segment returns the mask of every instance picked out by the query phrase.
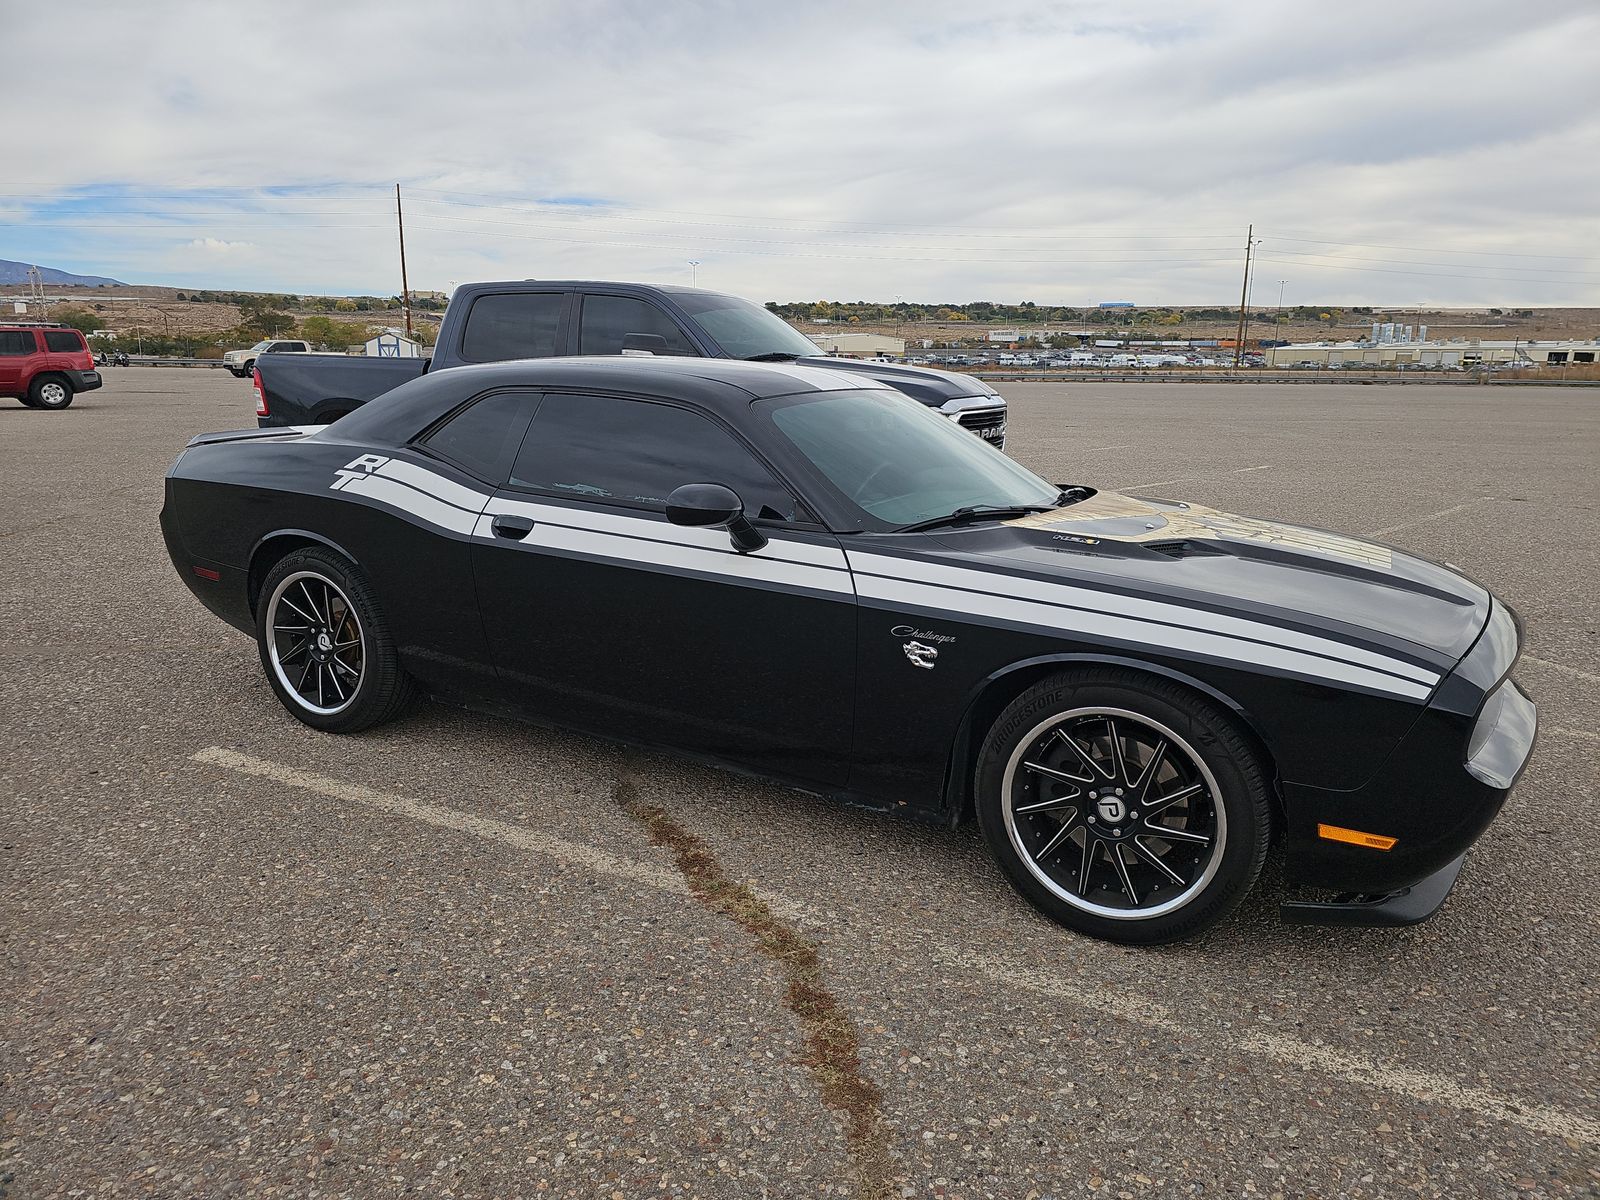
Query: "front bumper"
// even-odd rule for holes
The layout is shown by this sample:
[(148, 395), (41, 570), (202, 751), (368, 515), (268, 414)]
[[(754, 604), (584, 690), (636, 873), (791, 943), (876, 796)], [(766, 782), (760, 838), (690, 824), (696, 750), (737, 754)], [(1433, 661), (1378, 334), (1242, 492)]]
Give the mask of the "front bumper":
[[(1362, 788), (1340, 791), (1284, 782), (1286, 876), (1290, 885), (1327, 889), (1360, 899), (1336, 901), (1348, 913), (1337, 924), (1392, 924), (1424, 919), (1444, 900), (1465, 853), (1495, 818), (1532, 754), (1537, 732), (1537, 708), (1508, 676), (1521, 644), (1520, 628), (1509, 609), (1497, 601), (1478, 643), (1439, 687), (1411, 729)], [(1341, 836), (1351, 832), (1376, 836), (1376, 842)], [(1419, 911), (1420, 897), (1432, 897), (1432, 906)], [(1393, 894), (1409, 890), (1411, 899), (1399, 903)], [(1393, 918), (1392, 911), (1408, 914), (1406, 921)], [(1364, 910), (1372, 920), (1352, 919)]]
[(1328, 901), (1286, 901), (1280, 907), (1280, 918), (1291, 924), (1358, 927), (1384, 926), (1393, 927), (1417, 924), (1428, 919), (1437, 912), (1453, 887), (1466, 857), (1464, 852), (1432, 874), (1413, 885), (1382, 895), (1345, 894)]

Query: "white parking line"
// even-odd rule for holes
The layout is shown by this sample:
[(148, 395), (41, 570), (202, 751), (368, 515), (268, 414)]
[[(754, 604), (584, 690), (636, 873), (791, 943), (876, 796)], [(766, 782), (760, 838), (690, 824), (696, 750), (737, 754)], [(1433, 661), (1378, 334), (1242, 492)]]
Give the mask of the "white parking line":
[(1122, 492), (1164, 486), (1175, 483), (1183, 483), (1222, 478), (1228, 475), (1237, 475), (1271, 469), (1270, 463), (1256, 466), (1241, 468), (1222, 473), (1179, 478), (1143, 483), (1120, 485), (1115, 490)]
[[(640, 884), (675, 895), (688, 895), (688, 888), (677, 872), (501, 821), (335, 779), (221, 747), (207, 747), (191, 755), (193, 761), (305, 790), (332, 800), (356, 804), (515, 847), (606, 876)], [(1394, 1093), (1420, 1103), (1449, 1107), (1544, 1134), (1600, 1145), (1600, 1120), (1564, 1109), (1528, 1103), (1482, 1088), (1464, 1085), (1445, 1075), (1391, 1066), (1326, 1045), (1277, 1034), (1251, 1032), (1227, 1048), (1287, 1066)], [(949, 970), (977, 974), (987, 982), (1032, 991), (1143, 1027), (1205, 1041), (1206, 1030), (1186, 1025), (1159, 1003), (1139, 994), (1099, 985), (1088, 989), (1037, 961), (1020, 968), (963, 944), (937, 948), (933, 957)], [(840, 926), (819, 907), (758, 887), (753, 889), (769, 906), (797, 924), (825, 932)]]
[(1490, 495), (1473, 498), (1444, 509), (1402, 523), (1369, 532), (1361, 536), (1371, 538), (1383, 537), (1400, 531), (1407, 530), (1494, 500)]

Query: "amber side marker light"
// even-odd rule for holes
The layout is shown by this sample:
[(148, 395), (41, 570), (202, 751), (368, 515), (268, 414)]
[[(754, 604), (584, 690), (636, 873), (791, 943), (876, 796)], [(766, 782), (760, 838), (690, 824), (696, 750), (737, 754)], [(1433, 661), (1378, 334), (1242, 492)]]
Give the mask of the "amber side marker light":
[(1317, 829), (1319, 837), (1328, 840), (1337, 841), (1372, 849), (1387, 851), (1397, 844), (1396, 838), (1351, 829), (1337, 826), (1319, 823)]

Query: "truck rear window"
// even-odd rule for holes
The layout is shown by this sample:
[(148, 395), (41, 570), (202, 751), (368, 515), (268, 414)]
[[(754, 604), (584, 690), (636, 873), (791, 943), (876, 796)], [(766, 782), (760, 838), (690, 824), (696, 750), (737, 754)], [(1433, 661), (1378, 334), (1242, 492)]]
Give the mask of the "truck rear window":
[(468, 315), (461, 350), (462, 359), (478, 362), (553, 356), (557, 354), (557, 335), (566, 298), (565, 293), (512, 293), (482, 295), (474, 302)]
[(59, 331), (44, 331), (44, 337), (46, 346), (49, 351), (58, 352), (80, 352), (87, 348), (80, 335), (77, 331), (64, 330)]

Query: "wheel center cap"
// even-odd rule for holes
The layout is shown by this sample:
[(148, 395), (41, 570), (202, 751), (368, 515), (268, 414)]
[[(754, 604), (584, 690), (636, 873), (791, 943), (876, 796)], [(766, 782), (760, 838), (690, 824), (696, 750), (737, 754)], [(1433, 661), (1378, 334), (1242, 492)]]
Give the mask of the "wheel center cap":
[(1101, 820), (1114, 825), (1119, 825), (1125, 820), (1128, 810), (1122, 798), (1114, 796), (1100, 797), (1096, 802), (1096, 811)]
[(316, 645), (319, 650), (325, 653), (331, 650), (332, 646), (331, 638), (327, 632), (322, 632), (317, 635), (316, 641)]

